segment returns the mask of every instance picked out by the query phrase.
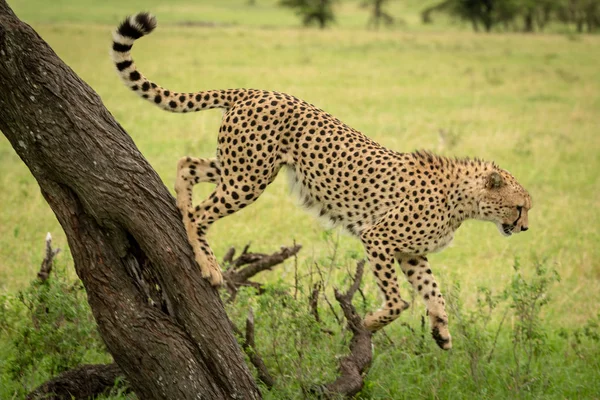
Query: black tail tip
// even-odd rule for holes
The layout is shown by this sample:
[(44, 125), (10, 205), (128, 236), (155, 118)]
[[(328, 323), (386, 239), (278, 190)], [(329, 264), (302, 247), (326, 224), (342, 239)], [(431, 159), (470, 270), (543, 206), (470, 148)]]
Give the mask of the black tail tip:
[(118, 26), (117, 32), (121, 35), (128, 38), (137, 39), (152, 32), (155, 28), (157, 24), (156, 19), (152, 14), (146, 12), (142, 12), (132, 17), (128, 17)]
[(135, 17), (135, 21), (141, 26), (144, 31), (145, 35), (150, 33), (156, 28), (157, 24), (156, 18), (151, 14), (147, 12), (141, 12), (143, 13), (138, 13)]

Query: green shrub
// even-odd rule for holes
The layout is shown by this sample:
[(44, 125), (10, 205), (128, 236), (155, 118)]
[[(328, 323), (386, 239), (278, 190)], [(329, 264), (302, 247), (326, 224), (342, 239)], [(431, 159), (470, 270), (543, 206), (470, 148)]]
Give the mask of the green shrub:
[[(496, 293), (485, 287), (478, 288), (476, 302), (471, 307), (465, 304), (460, 284), (449, 285), (446, 295), (454, 346), (450, 353), (439, 350), (431, 338), (424, 313), (419, 312), (419, 304), (383, 331), (374, 336), (374, 360), (358, 399), (393, 398), (555, 398), (594, 397), (600, 390), (595, 374), (600, 368), (600, 315), (577, 327), (558, 329), (544, 317), (544, 309), (553, 298), (549, 295), (560, 278), (545, 262), (534, 262), (531, 269), (522, 267), (515, 259), (513, 276), (504, 289)], [(317, 268), (312, 274), (294, 277), (294, 285), (280, 281), (264, 285), (260, 295), (255, 288), (241, 288), (234, 303), (227, 304), (228, 313), (240, 332), (244, 332), (249, 309), (253, 311), (255, 328), (255, 349), (276, 381), (272, 390), (263, 389), (264, 397), (270, 399), (312, 398), (314, 388), (337, 378), (339, 358), (347, 353), (350, 336), (329, 288), (319, 290), (318, 320), (311, 302), (314, 283), (322, 280), (322, 272)], [(110, 358), (106, 353), (99, 337), (82, 286), (65, 278), (64, 272), (56, 271), (47, 282), (35, 281), (25, 290), (13, 296), (0, 294), (0, 398), (20, 397), (42, 382), (63, 371), (84, 362), (109, 362)], [(374, 297), (357, 292), (354, 301), (360, 313), (376, 308)], [(109, 399), (134, 399), (133, 395), (117, 389)], [(340, 278), (337, 286), (342, 289), (349, 285), (350, 275)], [(332, 258), (324, 259), (324, 264), (340, 264), (334, 259), (337, 249), (334, 245)], [(354, 255), (347, 254), (350, 261)]]
[(105, 350), (89, 307), (86, 294), (80, 282), (67, 279), (64, 272), (60, 268), (54, 270), (49, 279), (43, 282), (38, 279), (32, 281), (29, 287), (13, 296), (5, 294), (0, 297), (0, 336), (5, 345), (2, 352), (6, 354), (0, 362), (0, 373), (5, 379), (14, 382), (14, 390), (21, 394), (29, 391), (45, 380), (85, 362), (103, 361), (110, 360)]
[(337, 362), (335, 355), (342, 353), (347, 346), (346, 337), (341, 331), (342, 327), (331, 323), (331, 317), (327, 317), (319, 323), (311, 313), (309, 303), (309, 292), (303, 287), (295, 287), (279, 282), (274, 284), (266, 285), (264, 293), (258, 295), (254, 289), (243, 289), (239, 293), (235, 304), (230, 306), (229, 312), (230, 316), (241, 331), (244, 331), (245, 322), (249, 309), (253, 310), (256, 333), (256, 350), (263, 359), (268, 369), (275, 379), (277, 383), (271, 392), (266, 392), (268, 398), (306, 398), (314, 387), (334, 380), (336, 376)]

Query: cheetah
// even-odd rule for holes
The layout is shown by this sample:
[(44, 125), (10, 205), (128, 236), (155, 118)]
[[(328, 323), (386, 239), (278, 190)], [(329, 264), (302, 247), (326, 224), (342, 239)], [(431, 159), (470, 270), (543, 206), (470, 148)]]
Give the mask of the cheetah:
[[(283, 166), (287, 169), (304, 206), (316, 211), (319, 216), (343, 228), (362, 242), (370, 265), (385, 300), (380, 309), (366, 315), (363, 325), (374, 332), (394, 321), (410, 305), (400, 294), (395, 262), (425, 303), (434, 340), (444, 350), (452, 347), (444, 298), (427, 259), (427, 254), (438, 251), (449, 245), (456, 231), (466, 219), (476, 219), (494, 222), (503, 236), (528, 230), (528, 212), (532, 206), (531, 197), (512, 175), (491, 162), (475, 159), (451, 159), (423, 151), (401, 153), (387, 149), (317, 107), (290, 95), (273, 91), (246, 89), (210, 90), (188, 93), (177, 93), (159, 86), (137, 71), (130, 53), (134, 41), (152, 32), (156, 25), (155, 17), (147, 13), (140, 13), (124, 20), (113, 33), (112, 57), (122, 81), (137, 94), (167, 111), (183, 113), (220, 108), (224, 113), (218, 135), (217, 155), (213, 158), (184, 157), (178, 161), (175, 187), (176, 199), (195, 257), (203, 276), (216, 286), (223, 283), (222, 273), (206, 239), (207, 229), (216, 221), (253, 203), (274, 179)], [(194, 207), (192, 203), (192, 187), (199, 182), (210, 182), (216, 186), (208, 198)]]

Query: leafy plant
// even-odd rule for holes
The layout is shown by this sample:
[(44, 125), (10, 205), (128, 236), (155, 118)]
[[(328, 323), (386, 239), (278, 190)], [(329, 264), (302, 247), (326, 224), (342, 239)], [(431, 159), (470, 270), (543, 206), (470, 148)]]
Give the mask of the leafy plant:
[(513, 312), (514, 318), (512, 330), (512, 349), (514, 364), (513, 372), (514, 390), (519, 391), (536, 381), (540, 380), (539, 372), (536, 377), (532, 372), (532, 363), (542, 355), (549, 351), (548, 338), (548, 332), (542, 323), (541, 312), (551, 299), (548, 292), (551, 285), (555, 282), (560, 282), (560, 277), (555, 270), (547, 267), (544, 262), (534, 262), (535, 269), (534, 276), (529, 280), (525, 279), (521, 272), (519, 259), (515, 259), (513, 266), (515, 272), (509, 285), (503, 292), (503, 297), (509, 301), (509, 305)]
[(56, 269), (47, 281), (33, 280), (29, 287), (13, 296), (4, 295), (0, 305), (0, 332), (10, 343), (9, 352), (0, 369), (5, 371), (11, 379), (21, 384), (22, 390), (27, 391), (39, 383), (39, 377), (50, 377), (79, 365), (90, 356), (90, 353), (104, 355), (105, 351), (88, 304), (85, 292), (80, 282), (68, 280), (62, 270)]

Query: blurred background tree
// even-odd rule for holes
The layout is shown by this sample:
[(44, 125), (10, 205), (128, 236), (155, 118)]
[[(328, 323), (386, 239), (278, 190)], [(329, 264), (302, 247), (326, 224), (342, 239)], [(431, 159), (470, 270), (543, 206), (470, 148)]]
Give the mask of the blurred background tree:
[(597, 31), (600, 26), (600, 0), (559, 0), (560, 5), (557, 9), (557, 16), (558, 20), (564, 23), (575, 25), (579, 33), (584, 32), (584, 28), (589, 33)]
[(316, 24), (322, 29), (326, 28), (331, 23), (335, 21), (333, 5), (337, 0), (281, 0), (279, 5), (295, 9), (297, 14), (302, 18), (303, 25), (310, 26)]
[(519, 31), (528, 32), (543, 31), (549, 22), (554, 21), (569, 25), (573, 24), (580, 33), (586, 30), (591, 33), (597, 30), (600, 25), (600, 0), (444, 0), (423, 10), (421, 14), (423, 23), (433, 23), (433, 13), (444, 13), (456, 17), (461, 20), (470, 22), (475, 31), (479, 31), (482, 26), (487, 33), (498, 26), (507, 31)]
[(361, 7), (370, 9), (371, 15), (367, 23), (367, 27), (372, 28), (379, 29), (380, 23), (382, 22), (388, 26), (393, 24), (395, 20), (393, 16), (388, 13), (383, 7), (390, 1), (388, 0), (365, 0), (361, 3)]

